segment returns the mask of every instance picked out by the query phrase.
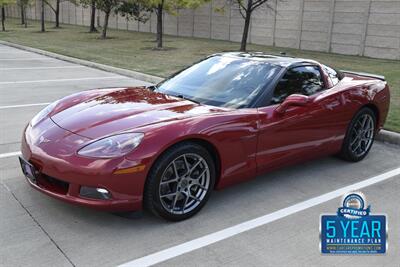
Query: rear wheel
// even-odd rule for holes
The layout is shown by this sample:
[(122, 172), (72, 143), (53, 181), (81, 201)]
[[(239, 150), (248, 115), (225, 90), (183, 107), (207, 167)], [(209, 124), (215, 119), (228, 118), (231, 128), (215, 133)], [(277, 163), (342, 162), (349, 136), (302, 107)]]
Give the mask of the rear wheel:
[(197, 213), (204, 205), (207, 201), (214, 186), (215, 180), (215, 165), (210, 155), (206, 149), (194, 143), (183, 143), (173, 147), (167, 151), (156, 161), (149, 174), (144, 194), (144, 199), (145, 207), (151, 212), (168, 220), (174, 221), (178, 221), (186, 219)]
[(371, 109), (367, 108), (362, 108), (354, 117), (351, 122), (347, 131), (342, 147), (342, 149), (340, 153), (340, 157), (348, 161), (356, 162), (362, 160), (368, 153), (371, 148), (374, 141), (375, 135), (376, 117), (374, 113)]

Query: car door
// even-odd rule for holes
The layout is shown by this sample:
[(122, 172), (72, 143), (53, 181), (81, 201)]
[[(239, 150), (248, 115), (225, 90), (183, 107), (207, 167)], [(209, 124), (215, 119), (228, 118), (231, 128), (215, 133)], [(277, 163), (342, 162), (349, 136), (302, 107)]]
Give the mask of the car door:
[[(333, 146), (335, 140), (340, 139), (338, 125), (343, 123), (340, 118), (343, 105), (340, 99), (340, 94), (328, 88), (329, 84), (328, 79), (322, 71), (320, 67), (316, 65), (305, 65), (288, 69), (277, 84), (273, 92), (267, 105), (258, 109), (260, 114), (257, 153), (257, 168), (259, 172), (274, 169), (281, 166), (301, 161), (322, 155), (332, 153), (337, 147)], [(294, 94), (300, 94), (306, 96), (307, 103), (289, 105), (283, 112), (277, 112), (277, 107), (282, 106), (287, 97)]]

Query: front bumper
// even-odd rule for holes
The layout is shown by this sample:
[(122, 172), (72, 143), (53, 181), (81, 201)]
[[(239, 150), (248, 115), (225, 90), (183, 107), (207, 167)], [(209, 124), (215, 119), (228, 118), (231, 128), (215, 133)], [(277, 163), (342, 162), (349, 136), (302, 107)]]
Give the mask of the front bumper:
[[(139, 171), (134, 173), (120, 172), (114, 173), (117, 171), (131, 168), (136, 166), (145, 165), (145, 160), (129, 160), (123, 157), (114, 159), (94, 159), (82, 157), (76, 154), (77, 147), (90, 140), (86, 138), (72, 133), (60, 128), (49, 119), (32, 128), (29, 124), (25, 129), (21, 146), (22, 157), (37, 169), (37, 181), (27, 180), (32, 187), (45, 194), (57, 199), (67, 202), (106, 211), (129, 211), (140, 210), (142, 207), (142, 200), (143, 190), (147, 172), (147, 168), (144, 168)], [(111, 197), (108, 199), (92, 199), (81, 195), (80, 192), (82, 186), (94, 188), (104, 188), (109, 192)]]

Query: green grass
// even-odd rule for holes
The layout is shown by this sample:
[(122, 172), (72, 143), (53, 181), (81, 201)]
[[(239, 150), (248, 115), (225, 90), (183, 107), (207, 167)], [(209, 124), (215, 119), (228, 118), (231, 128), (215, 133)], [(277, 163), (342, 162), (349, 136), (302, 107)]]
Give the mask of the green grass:
[[(10, 19), (6, 21), (7, 32), (0, 32), (0, 39), (74, 57), (150, 74), (164, 77), (210, 54), (223, 51), (233, 51), (239, 49), (239, 44), (234, 42), (212, 40), (208, 39), (165, 36), (165, 50), (153, 50), (155, 35), (150, 33), (131, 32), (120, 30), (109, 30), (108, 34), (110, 38), (106, 40), (99, 39), (99, 34), (89, 34), (86, 27), (69, 25), (62, 25), (62, 29), (54, 29), (52, 24), (47, 25), (48, 32), (40, 34), (38, 22), (30, 21), (30, 25), (26, 29), (19, 25), (17, 20)], [(386, 123), (385, 128), (400, 132), (400, 61), (392, 60), (375, 59), (363, 57), (342, 55), (318, 52), (304, 51), (293, 49), (272, 47), (259, 45), (249, 45), (247, 49), (255, 51), (263, 51), (269, 53), (277, 53), (284, 51), (290, 55), (314, 59), (339, 69), (368, 72), (385, 76), (391, 88), (391, 106), (389, 116)]]

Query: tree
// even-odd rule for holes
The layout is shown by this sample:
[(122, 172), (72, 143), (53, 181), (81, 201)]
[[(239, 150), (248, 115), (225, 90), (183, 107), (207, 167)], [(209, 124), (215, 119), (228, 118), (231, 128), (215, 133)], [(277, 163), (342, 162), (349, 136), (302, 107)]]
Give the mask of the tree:
[(229, 5), (237, 4), (239, 7), (239, 11), (241, 15), (245, 21), (241, 42), (240, 51), (246, 51), (246, 48), (249, 30), (251, 18), (253, 11), (262, 6), (262, 5), (266, 5), (269, 9), (273, 9), (273, 7), (267, 3), (272, 1), (270, 0), (246, 0), (248, 1), (242, 0), (228, 0)]
[[(46, 5), (50, 7), (50, 9), (54, 12), (55, 16), (55, 28), (59, 28), (60, 26), (59, 20), (60, 14), (60, 6), (61, 2), (66, 1), (68, 0), (55, 0), (54, 7), (53, 4), (48, 0), (41, 0), (44, 1)], [(70, 1), (73, 2), (74, 4), (74, 1)]]
[(96, 0), (79, 0), (80, 4), (85, 8), (90, 7), (91, 12), (90, 23), (89, 32), (92, 33), (98, 32), (95, 25), (96, 19)]
[(41, 32), (45, 32), (45, 0), (41, 0)]
[(91, 14), (90, 27), (89, 32), (97, 32), (97, 30), (95, 26), (96, 14), (96, 2), (95, 0), (91, 0)]
[(20, 0), (18, 3), (18, 4), (20, 7), (20, 11), (21, 25), (24, 25), (25, 23), (25, 12), (24, 10), (25, 8), (22, 0)]
[(5, 24), (5, 18), (6, 20), (5, 13), (5, 7), (10, 4), (14, 4), (15, 2), (15, 0), (0, 0), (1, 12), (2, 17), (1, 20), (2, 27), (2, 31), (6, 31)]
[(21, 25), (24, 25), (26, 29), (27, 25), (27, 21), (26, 10), (29, 5), (31, 5), (32, 0), (19, 0), (18, 3), (19, 7), (20, 5), (21, 19)]
[(117, 8), (121, 3), (123, 1), (119, 0), (96, 0), (96, 4), (98, 9), (104, 12), (105, 14), (101, 36), (102, 39), (106, 39), (107, 32), (109, 19), (111, 12)]
[(156, 35), (157, 37), (157, 48), (160, 49), (163, 47), (163, 12), (167, 12), (175, 16), (177, 10), (181, 8), (196, 8), (202, 4), (210, 1), (208, 0), (141, 0), (142, 4), (146, 6), (150, 11), (155, 13), (157, 17), (157, 31)]
[(150, 16), (151, 9), (144, 5), (142, 1), (132, 0), (125, 0), (117, 7), (115, 12), (126, 18), (128, 21), (132, 18), (137, 21), (143, 23), (147, 22), (150, 18), (149, 14)]

